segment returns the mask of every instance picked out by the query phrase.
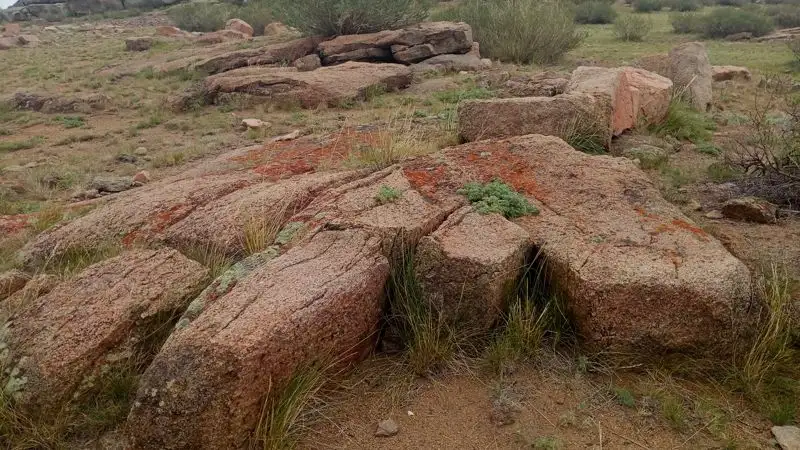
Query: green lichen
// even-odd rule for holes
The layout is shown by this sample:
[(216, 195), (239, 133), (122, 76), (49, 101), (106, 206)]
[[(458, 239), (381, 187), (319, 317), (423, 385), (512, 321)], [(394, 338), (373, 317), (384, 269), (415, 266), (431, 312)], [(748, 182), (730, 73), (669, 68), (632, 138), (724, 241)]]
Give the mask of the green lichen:
[(278, 234), (275, 240), (275, 245), (285, 245), (292, 241), (296, 234), (306, 227), (304, 222), (288, 222), (284, 227)]
[(469, 183), (457, 192), (467, 197), (470, 202), (478, 213), (483, 214), (498, 213), (507, 218), (515, 218), (530, 215), (538, 214), (539, 210), (528, 201), (525, 197), (514, 190), (511, 187), (499, 180), (495, 180), (487, 184), (473, 183)]

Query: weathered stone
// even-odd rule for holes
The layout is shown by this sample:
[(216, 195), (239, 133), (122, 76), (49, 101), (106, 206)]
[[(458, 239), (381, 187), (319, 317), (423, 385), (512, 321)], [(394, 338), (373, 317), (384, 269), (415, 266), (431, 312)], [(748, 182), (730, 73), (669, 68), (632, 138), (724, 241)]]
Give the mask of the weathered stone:
[(150, 175), (148, 171), (142, 171), (138, 172), (133, 176), (132, 181), (136, 184), (144, 184), (149, 183), (151, 179)]
[(55, 22), (63, 20), (70, 15), (67, 3), (58, 2), (44, 4), (42, 3), (33, 4), (29, 5), (24, 8), (24, 14), (30, 17), (25, 19), (36, 18), (51, 22)]
[[(473, 41), (471, 27), (464, 23), (440, 22), (426, 22), (399, 30), (390, 30), (369, 34), (340, 36), (320, 44), (319, 49), (325, 65), (348, 61), (383, 60), (395, 60), (399, 62), (412, 63), (431, 56), (453, 53), (466, 53), (471, 50)], [(393, 56), (392, 46), (396, 47), (397, 53)]]
[(462, 72), (460, 71), (475, 72), (491, 68), (491, 60), (483, 60), (471, 54), (445, 54), (429, 58), (417, 64), (410, 66), (414, 72), (447, 71)]
[(121, 192), (130, 189), (135, 186), (132, 177), (96, 177), (89, 185), (89, 189), (96, 189), (98, 192), (113, 193)]
[(530, 77), (520, 77), (508, 80), (503, 87), (508, 96), (515, 97), (550, 97), (564, 93), (570, 80), (571, 75), (557, 72), (543, 72)]
[[(244, 68), (226, 72), (206, 78), (201, 95), (208, 102), (212, 102), (222, 93), (241, 93), (273, 103), (281, 103), (298, 104), (306, 109), (323, 105), (336, 106), (342, 102), (363, 99), (369, 89), (380, 86), (390, 92), (408, 86), (411, 81), (411, 71), (405, 66), (394, 64), (351, 63), (330, 67), (325, 67), (309, 72), (300, 72), (277, 68), (257, 67)], [(197, 93), (193, 93), (188, 97), (196, 97)]]
[(149, 50), (154, 45), (155, 41), (152, 37), (134, 37), (126, 39), (125, 44), (127, 51), (138, 52)]
[(687, 98), (695, 108), (701, 111), (707, 111), (711, 108), (712, 96), (712, 79), (713, 73), (705, 45), (700, 42), (689, 42), (675, 47), (669, 53), (669, 77), (674, 83), (677, 89), (683, 92)]
[(483, 141), (446, 149), (431, 157), (419, 158), (405, 168), (404, 173), (417, 190), (433, 201), (449, 197), (468, 181), (488, 182), (500, 178), (539, 207), (540, 214), (522, 217), (513, 221), (527, 231), (547, 264), (553, 285), (561, 292), (573, 323), (588, 346), (606, 349), (633, 349), (650, 353), (670, 351), (729, 354), (741, 326), (748, 326), (746, 313), (750, 305), (750, 275), (746, 266), (730, 254), (720, 243), (683, 215), (678, 208), (663, 199), (651, 180), (628, 159), (605, 156), (593, 156), (574, 150), (556, 137), (530, 135), (499, 141)]
[(262, 65), (268, 65), (294, 61), (312, 53), (320, 40), (316, 38), (302, 38), (283, 43), (275, 44), (253, 49), (238, 50), (217, 55), (194, 64), (192, 68), (211, 74), (223, 72), (247, 66)]
[(138, 331), (142, 340), (155, 329), (164, 326), (169, 317), (182, 309), (207, 276), (207, 269), (172, 250), (135, 250), (91, 266), (74, 278), (59, 285), (47, 294), (24, 306), (5, 324), (0, 340), (6, 350), (3, 361), (10, 369), (10, 377), (4, 389), (22, 406), (26, 408), (56, 411), (79, 386), (84, 377), (108, 362), (104, 359), (112, 351), (122, 345)]
[(16, 109), (36, 111), (46, 113), (89, 113), (93, 111), (104, 109), (109, 104), (110, 100), (105, 95), (99, 94), (90, 94), (73, 97), (63, 97), (21, 92), (17, 92), (11, 100), (11, 103)]
[(19, 35), (21, 32), (21, 28), (20, 24), (16, 23), (8, 23), (3, 26), (2, 37), (11, 37)]
[(122, 239), (123, 243), (159, 240), (167, 228), (190, 214), (196, 208), (227, 194), (261, 180), (261, 176), (245, 173), (234, 173), (226, 175), (212, 175), (180, 180), (165, 180), (119, 194), (112, 202), (68, 223), (51, 228), (30, 241), (22, 250), (23, 259), (28, 267), (37, 267), (49, 258), (53, 258), (71, 250), (116, 242)]
[(761, 223), (776, 223), (778, 210), (777, 206), (772, 204), (765, 200), (755, 197), (744, 197), (740, 198), (732, 199), (723, 204), (722, 213), (725, 217), (733, 219)]
[(611, 69), (599, 67), (588, 67), (582, 66), (575, 70), (565, 91), (590, 94), (609, 103), (612, 116), (611, 123), (614, 136), (643, 123), (648, 124), (657, 123), (663, 120), (667, 113), (671, 96), (672, 83), (669, 79), (645, 70), (627, 67)]
[(399, 431), (399, 427), (395, 421), (391, 419), (387, 419), (380, 422), (378, 425), (374, 435), (377, 437), (391, 437), (397, 435)]
[(188, 35), (188, 33), (176, 27), (172, 26), (158, 26), (155, 31), (156, 35), (168, 37), (183, 37)]
[(6, 298), (0, 305), (0, 324), (4, 323), (11, 317), (27, 305), (42, 296), (49, 292), (61, 281), (58, 276), (47, 274), (40, 274), (34, 276), (21, 288)]
[(218, 44), (230, 41), (236, 41), (252, 39), (252, 36), (246, 34), (232, 29), (224, 29), (216, 31), (202, 34), (202, 35), (196, 38), (197, 42), (205, 44)]
[(426, 299), (447, 321), (487, 329), (500, 317), (505, 308), (505, 303), (516, 286), (516, 282), (525, 264), (526, 255), (529, 249), (529, 237), (526, 231), (497, 214), (483, 215), (472, 211), (472, 207), (464, 207), (453, 214), (432, 234), (423, 238), (418, 245), (415, 257), (416, 275)]
[(601, 142), (608, 143), (611, 139), (611, 116), (607, 102), (599, 100), (591, 94), (571, 93), (550, 97), (533, 97), (464, 101), (458, 105), (458, 132), (462, 140), (470, 142), (489, 138), (506, 137), (530, 134), (540, 134), (564, 137), (572, 131), (585, 131), (587, 135), (596, 135)]
[(784, 450), (796, 450), (800, 449), (800, 428), (793, 426), (773, 426), (771, 431), (781, 449)]
[(321, 60), (317, 54), (310, 54), (298, 59), (294, 61), (293, 66), (300, 71), (310, 71), (315, 70), (321, 67)]
[(363, 230), (323, 231), (304, 245), (299, 246), (255, 269), (225, 295), (209, 305), (194, 321), (174, 332), (143, 376), (134, 406), (127, 420), (133, 448), (172, 448), (179, 447), (236, 448), (245, 445), (260, 416), (264, 398), (272, 386), (281, 386), (297, 368), (331, 357), (346, 360), (358, 357), (363, 348), (369, 348), (379, 322), (384, 284), (389, 276), (389, 264), (380, 251), (380, 241)]
[(287, 26), (280, 22), (273, 22), (265, 25), (263, 32), (263, 36), (277, 36), (289, 33), (292, 31)]
[(750, 72), (746, 67), (732, 66), (712, 66), (712, 79), (717, 82), (722, 81), (735, 80), (750, 81), (752, 77)]
[(5, 299), (23, 288), (24, 288), (30, 277), (26, 274), (17, 270), (12, 270), (0, 274), (0, 301)]
[(246, 22), (240, 19), (236, 18), (232, 18), (227, 21), (225, 27), (227, 29), (236, 31), (243, 34), (248, 37), (253, 37), (254, 32), (253, 28)]

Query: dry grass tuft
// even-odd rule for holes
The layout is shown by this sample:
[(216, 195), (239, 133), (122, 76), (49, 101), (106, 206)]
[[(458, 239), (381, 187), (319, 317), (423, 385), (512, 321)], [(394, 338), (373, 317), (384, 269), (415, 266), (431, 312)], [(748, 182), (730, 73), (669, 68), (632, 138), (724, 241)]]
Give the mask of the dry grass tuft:
[(251, 216), (245, 222), (241, 244), (247, 256), (264, 251), (268, 246), (272, 245), (282, 228), (284, 220), (289, 214), (289, 204), (286, 202), (281, 202), (263, 216)]
[(399, 162), (435, 151), (436, 144), (427, 139), (422, 128), (414, 124), (410, 114), (402, 115), (397, 114), (391, 118), (386, 128), (376, 133), (372, 145), (361, 144), (349, 154), (347, 165), (352, 167), (369, 168), (373, 170), (380, 170)]

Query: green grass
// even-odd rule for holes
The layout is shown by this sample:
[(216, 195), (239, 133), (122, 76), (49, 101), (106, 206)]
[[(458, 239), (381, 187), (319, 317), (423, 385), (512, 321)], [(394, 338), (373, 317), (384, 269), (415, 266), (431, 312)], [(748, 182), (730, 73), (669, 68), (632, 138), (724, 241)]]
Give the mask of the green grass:
[(539, 213), (538, 209), (534, 206), (522, 195), (517, 192), (510, 186), (504, 183), (500, 180), (495, 180), (486, 184), (474, 183), (469, 183), (457, 192), (460, 194), (466, 196), (476, 211), (482, 214), (498, 213), (507, 218), (516, 218), (528, 215), (534, 215)]
[(687, 140), (696, 144), (706, 144), (711, 141), (712, 135), (712, 131), (716, 129), (716, 123), (706, 114), (693, 109), (689, 105), (682, 101), (674, 98), (670, 103), (667, 116), (663, 122), (650, 126), (650, 131), (662, 137), (671, 136), (680, 140)]
[(470, 87), (472, 88), (458, 89), (438, 92), (434, 93), (434, 97), (441, 102), (448, 104), (456, 104), (463, 100), (482, 99), (488, 99), (494, 97), (494, 94), (488, 89), (481, 87)]
[(63, 125), (66, 129), (77, 128), (82, 127), (86, 125), (84, 118), (79, 116), (57, 116), (54, 120), (59, 123)]
[(381, 205), (393, 202), (398, 199), (402, 196), (402, 192), (389, 186), (382, 185), (379, 190), (375, 197), (376, 202)]
[(0, 153), (8, 152), (12, 152), (21, 150), (34, 148), (44, 142), (44, 138), (40, 137), (36, 137), (25, 140), (19, 141), (8, 141), (0, 142)]
[(91, 265), (118, 255), (123, 249), (120, 243), (112, 242), (108, 242), (78, 247), (69, 247), (63, 252), (40, 263), (43, 271), (66, 276), (76, 273)]
[(613, 388), (613, 392), (616, 402), (621, 405), (626, 407), (631, 408), (635, 407), (635, 399), (633, 395), (630, 390), (619, 387)]

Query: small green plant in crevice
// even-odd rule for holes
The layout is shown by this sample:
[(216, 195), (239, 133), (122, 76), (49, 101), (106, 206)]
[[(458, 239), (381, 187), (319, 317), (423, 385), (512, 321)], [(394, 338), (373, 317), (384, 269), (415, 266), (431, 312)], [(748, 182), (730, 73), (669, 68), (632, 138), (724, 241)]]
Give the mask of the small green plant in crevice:
[(320, 364), (300, 366), (283, 385), (278, 387), (271, 386), (263, 405), (258, 425), (249, 445), (251, 449), (280, 450), (295, 448), (304, 431), (310, 426), (315, 418), (315, 413), (322, 402), (321, 393), (328, 376), (328, 368)]
[(600, 127), (577, 119), (571, 121), (559, 131), (559, 136), (568, 144), (575, 149), (588, 154), (602, 154), (606, 153), (606, 148), (605, 143), (606, 139)]
[(416, 277), (413, 252), (404, 252), (400, 257), (401, 261), (394, 265), (387, 287), (388, 310), (387, 330), (403, 344), (406, 363), (415, 374), (426, 375), (440, 371), (455, 357), (459, 347), (460, 336), (455, 326), (445, 319), (444, 315), (423, 297), (423, 293)]
[(636, 402), (634, 397), (630, 390), (620, 387), (615, 387), (613, 390), (613, 394), (616, 402), (621, 405), (626, 407), (631, 408), (635, 407)]
[(58, 116), (54, 119), (61, 124), (67, 129), (76, 128), (82, 127), (86, 125), (84, 118), (79, 116)]
[(495, 180), (486, 184), (474, 183), (469, 183), (457, 192), (460, 194), (466, 196), (476, 211), (482, 214), (498, 213), (507, 218), (516, 218), (528, 215), (534, 215), (539, 213), (539, 210), (527, 200), (524, 196), (517, 192), (510, 186), (504, 183), (500, 180)]
[(716, 129), (716, 124), (709, 116), (694, 109), (689, 105), (678, 98), (674, 98), (669, 104), (667, 116), (661, 123), (655, 124), (650, 127), (650, 131), (660, 136), (671, 136), (680, 140), (687, 140), (696, 144), (710, 142), (712, 135), (712, 131)]
[(660, 400), (661, 413), (665, 420), (669, 423), (670, 427), (677, 431), (681, 431), (685, 429), (687, 425), (687, 412), (682, 399), (676, 397), (672, 395), (664, 394)]
[(381, 205), (394, 202), (402, 196), (402, 192), (396, 189), (386, 185), (382, 185), (379, 189), (375, 197), (376, 202)]
[(214, 244), (210, 243), (196, 243), (198, 244), (188, 245), (181, 249), (181, 252), (187, 257), (198, 262), (209, 269), (209, 277), (214, 280), (229, 269), (234, 262), (232, 257), (225, 253), (225, 251)]

